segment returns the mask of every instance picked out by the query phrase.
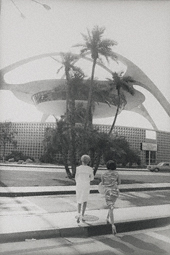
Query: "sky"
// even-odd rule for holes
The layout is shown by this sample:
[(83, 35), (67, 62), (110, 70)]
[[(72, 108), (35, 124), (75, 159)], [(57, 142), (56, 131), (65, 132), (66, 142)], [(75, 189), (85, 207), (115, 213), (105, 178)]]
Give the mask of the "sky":
[[(170, 103), (169, 83), (170, 85), (170, 72), (169, 68), (170, 62), (170, 34), (169, 30), (170, 24), (170, 1), (121, 1), (107, 0), (103, 1), (97, 0), (39, 0), (39, 3), (47, 4), (52, 8), (47, 12), (41, 5), (29, 0), (16, 0), (14, 1), (26, 18), (22, 19), (19, 12), (10, 0), (2, 0), (1, 15), (1, 56), (0, 67), (2, 68), (25, 58), (43, 53), (75, 50), (71, 46), (83, 41), (81, 33), (86, 34), (87, 28), (91, 29), (96, 25), (106, 28), (103, 38), (108, 38), (117, 41), (118, 45), (113, 49), (118, 53), (129, 59), (145, 72), (160, 90)], [(27, 122), (41, 121), (42, 113), (36, 109), (35, 105), (29, 105), (19, 100), (9, 91), (0, 91), (0, 121)], [(25, 82), (32, 80), (56, 77), (56, 71), (55, 66), (48, 66), (45, 61), (37, 62), (36, 73), (35, 70), (35, 63), (29, 65), (27, 73), (17, 73), (8, 77), (9, 81), (14, 83)], [(138, 86), (134, 87), (144, 94), (146, 99), (144, 105), (154, 120), (159, 130), (166, 131), (170, 131), (170, 118), (150, 92)], [(138, 114), (126, 111), (123, 111), (118, 117), (116, 125), (138, 127), (152, 129), (151, 125), (145, 118)], [(112, 124), (113, 117), (105, 119), (100, 119), (94, 122), (100, 124)], [(49, 117), (47, 121), (54, 121), (54, 117)]]

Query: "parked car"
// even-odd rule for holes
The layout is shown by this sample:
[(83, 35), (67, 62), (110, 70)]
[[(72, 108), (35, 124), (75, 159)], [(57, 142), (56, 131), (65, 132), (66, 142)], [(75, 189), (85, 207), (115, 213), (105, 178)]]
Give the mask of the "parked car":
[(163, 171), (170, 171), (170, 162), (160, 162), (159, 164), (155, 165), (147, 165), (147, 169), (151, 171), (151, 172), (156, 171), (154, 172)]

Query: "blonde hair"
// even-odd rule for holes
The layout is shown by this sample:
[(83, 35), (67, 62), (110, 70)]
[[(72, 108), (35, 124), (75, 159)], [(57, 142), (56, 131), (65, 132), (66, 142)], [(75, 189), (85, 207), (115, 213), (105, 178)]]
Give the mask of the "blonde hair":
[(90, 157), (88, 155), (84, 155), (81, 157), (81, 161), (86, 164), (88, 164), (90, 161)]

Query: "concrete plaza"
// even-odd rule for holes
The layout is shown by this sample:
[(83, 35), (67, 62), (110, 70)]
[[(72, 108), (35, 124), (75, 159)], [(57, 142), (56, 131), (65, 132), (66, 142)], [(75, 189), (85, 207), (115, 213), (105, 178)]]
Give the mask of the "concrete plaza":
[[(75, 185), (70, 186), (50, 186), (28, 187), (0, 187), (0, 198), (2, 209), (0, 215), (1, 228), (0, 231), (0, 237), (1, 243), (16, 241), (22, 241), (28, 239), (39, 239), (43, 238), (73, 236), (78, 237), (93, 236), (105, 234), (111, 234), (111, 225), (106, 223), (107, 208), (104, 205), (104, 197), (98, 193), (98, 185), (91, 185), (91, 192), (84, 222), (77, 224), (76, 219), (76, 214)], [(125, 194), (129, 192), (136, 192), (138, 201), (138, 204), (135, 205), (131, 203), (131, 199), (128, 194), (125, 199), (118, 199), (114, 213), (115, 219), (115, 223), (118, 233), (154, 227), (163, 226), (170, 223), (170, 205), (165, 198), (165, 203), (160, 204), (158, 199), (155, 203), (145, 204), (142, 201), (142, 192), (149, 191), (170, 191), (170, 183), (135, 183), (133, 184), (120, 184), (120, 194)], [(40, 205), (45, 197), (49, 204), (50, 208), (54, 208), (54, 210), (45, 209)], [(37, 170), (34, 165), (34, 169), (28, 166), (24, 166), (31, 171)], [(40, 204), (30, 199), (42, 200)], [(51, 172), (54, 169), (51, 165)], [(12, 171), (12, 166), (11, 168), (7, 170)]]

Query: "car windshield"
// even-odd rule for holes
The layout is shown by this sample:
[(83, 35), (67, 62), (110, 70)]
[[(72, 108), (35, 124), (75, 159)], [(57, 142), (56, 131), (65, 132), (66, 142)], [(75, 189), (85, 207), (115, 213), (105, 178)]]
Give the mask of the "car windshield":
[(160, 166), (161, 166), (165, 163), (162, 162), (157, 165)]

